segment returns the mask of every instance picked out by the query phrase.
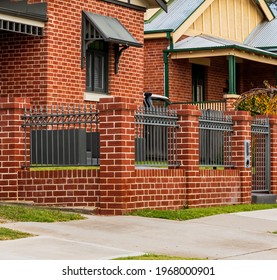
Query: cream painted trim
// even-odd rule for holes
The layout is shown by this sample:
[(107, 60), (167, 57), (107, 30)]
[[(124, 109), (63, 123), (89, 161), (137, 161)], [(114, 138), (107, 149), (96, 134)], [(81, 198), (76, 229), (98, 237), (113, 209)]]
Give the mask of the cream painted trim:
[(144, 34), (144, 39), (156, 39), (163, 38), (167, 38), (167, 33), (154, 33), (152, 34)]
[(189, 28), (185, 31), (184, 35), (194, 37), (202, 34), (203, 33), (199, 30), (195, 30), (191, 28)]
[(179, 59), (196, 58), (203, 58), (220, 56), (233, 55), (235, 55), (235, 51), (233, 50), (229, 50), (223, 49), (225, 50), (218, 49), (220, 50), (209, 50), (195, 51), (191, 51), (185, 52), (187, 51), (181, 52), (172, 52), (170, 57), (173, 59)]
[(233, 94), (224, 94), (223, 97), (225, 99), (238, 99), (240, 96), (241, 95)]
[(42, 27), (42, 29), (45, 25), (44, 23), (39, 21), (28, 19), (23, 18), (19, 17), (12, 16), (1, 13), (0, 14), (0, 18), (1, 20), (5, 20), (18, 23), (25, 24), (38, 27)]
[(100, 102), (98, 101), (102, 98), (108, 98), (112, 96), (105, 94), (101, 94), (90, 92), (85, 92), (84, 95), (84, 101), (89, 101)]
[(211, 50), (205, 51), (207, 50), (199, 51), (179, 52), (173, 52), (170, 57), (173, 59), (181, 59), (202, 58), (206, 58), (220, 56), (226, 56), (231, 55), (235, 56), (239, 58), (245, 59), (257, 62), (273, 65), (277, 66), (277, 59), (253, 53), (250, 53), (233, 49), (223, 49), (225, 50), (220, 49), (218, 50)]
[(210, 66), (211, 64), (211, 59), (209, 58), (189, 58), (189, 63), (197, 64), (199, 65)]
[(265, 2), (264, 0), (258, 0), (259, 3), (261, 8), (263, 11), (269, 22), (270, 21), (274, 18), (274, 17), (271, 12), (269, 8)]
[(144, 15), (144, 20), (146, 21), (150, 19), (154, 14), (156, 14), (157, 11), (159, 11), (159, 8), (155, 8), (151, 9), (147, 9), (147, 10)]
[(174, 32), (172, 37), (173, 39), (173, 43), (176, 43), (180, 38), (186, 31), (196, 20), (212, 3), (215, 0), (206, 0), (184, 23)]

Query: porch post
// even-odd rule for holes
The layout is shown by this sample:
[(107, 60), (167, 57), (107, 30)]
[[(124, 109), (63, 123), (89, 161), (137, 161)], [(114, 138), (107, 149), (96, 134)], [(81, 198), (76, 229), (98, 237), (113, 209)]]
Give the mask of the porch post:
[(169, 53), (165, 51), (164, 52), (164, 96), (168, 97), (169, 99), (169, 74), (168, 61), (168, 57)]
[(231, 55), (230, 54), (228, 58), (229, 64), (229, 94), (236, 94), (236, 61), (235, 56)]

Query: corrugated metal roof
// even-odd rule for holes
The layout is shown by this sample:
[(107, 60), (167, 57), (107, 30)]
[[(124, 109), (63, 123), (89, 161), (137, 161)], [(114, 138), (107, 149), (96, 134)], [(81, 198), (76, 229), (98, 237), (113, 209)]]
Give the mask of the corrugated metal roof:
[(189, 37), (174, 44), (174, 51), (178, 51), (178, 50), (182, 51), (191, 50), (197, 50), (223, 48), (236, 48), (256, 53), (263, 54), (269, 56), (275, 56), (277, 55), (273, 53), (265, 50), (262, 50), (246, 44), (241, 44), (237, 42), (220, 38), (210, 36), (206, 35), (200, 35), (193, 37)]
[(174, 46), (174, 49), (185, 49), (202, 48), (221, 47), (225, 45), (226, 45), (226, 41), (224, 45), (224, 43), (222, 39), (221, 42), (220, 42), (209, 36), (199, 35), (200, 36), (190, 37), (189, 37), (176, 43)]
[(176, 0), (168, 4), (168, 12), (160, 10), (157, 14), (153, 16), (152, 21), (150, 18), (150, 21), (145, 23), (145, 32), (157, 31), (170, 30), (176, 30), (184, 21), (188, 19), (191, 14), (206, 0)]
[(276, 18), (277, 14), (277, 5), (276, 4), (272, 4), (269, 6)]
[(276, 47), (277, 49), (277, 18), (269, 22), (265, 22), (257, 26), (257, 27), (248, 37), (245, 41), (245, 44), (247, 44), (253, 47), (262, 48), (272, 47)]
[(101, 35), (105, 41), (110, 41), (128, 45), (133, 46), (141, 46), (141, 45), (128, 31), (121, 23), (118, 19), (89, 12), (84, 11), (84, 13), (89, 21)]

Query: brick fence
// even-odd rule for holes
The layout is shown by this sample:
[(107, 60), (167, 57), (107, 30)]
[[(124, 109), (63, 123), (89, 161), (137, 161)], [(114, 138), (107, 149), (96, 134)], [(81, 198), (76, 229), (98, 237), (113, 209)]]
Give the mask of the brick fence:
[[(20, 98), (10, 99), (1, 99), (0, 112), (0, 157), (1, 161), (0, 172), (0, 201), (30, 201), (40, 205), (49, 205), (77, 207), (93, 206), (98, 208), (101, 214), (120, 215), (135, 209), (145, 208), (162, 209), (179, 209), (185, 206), (192, 207), (251, 203), (251, 168), (244, 168), (244, 140), (251, 140), (251, 123), (252, 117), (246, 112), (230, 112), (233, 116), (233, 137), (232, 146), (234, 167), (221, 170), (204, 170), (199, 167), (199, 119), (200, 113), (195, 105), (178, 105), (177, 109), (179, 118), (178, 149), (179, 167), (164, 169), (136, 169), (135, 164), (135, 140), (134, 115), (136, 107), (130, 98), (113, 97), (101, 99), (99, 104), (100, 158), (100, 168), (96, 170), (66, 170), (36, 171), (22, 168), (24, 160), (24, 132), (21, 127), (24, 108), (29, 106), (29, 101)], [(271, 117), (271, 187), (272, 193), (277, 193), (276, 185), (277, 177), (276, 147), (277, 131), (277, 117)]]

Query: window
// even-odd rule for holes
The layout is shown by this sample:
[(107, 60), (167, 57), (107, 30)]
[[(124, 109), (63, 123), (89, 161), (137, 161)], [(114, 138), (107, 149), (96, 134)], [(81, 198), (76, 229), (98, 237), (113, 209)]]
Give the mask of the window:
[(193, 64), (192, 67), (192, 82), (193, 98), (193, 102), (200, 102), (205, 100), (204, 87), (205, 87), (204, 83), (205, 73), (205, 67), (201, 65)]
[(94, 43), (89, 44), (88, 48), (86, 52), (86, 90), (90, 92), (103, 93), (107, 93), (107, 84), (108, 78), (107, 80), (108, 70), (108, 43), (102, 40), (97, 41), (92, 42)]
[(128, 31), (120, 22), (117, 18), (114, 18), (89, 12), (83, 11), (82, 16), (82, 44), (81, 67), (83, 70), (86, 65), (86, 93), (85, 98), (93, 93), (104, 94), (108, 94), (108, 79), (109, 51), (110, 47), (114, 46), (114, 58), (111, 58), (111, 63), (114, 63), (115, 73), (117, 75), (120, 57), (123, 51), (130, 46), (137, 47), (143, 47)]

